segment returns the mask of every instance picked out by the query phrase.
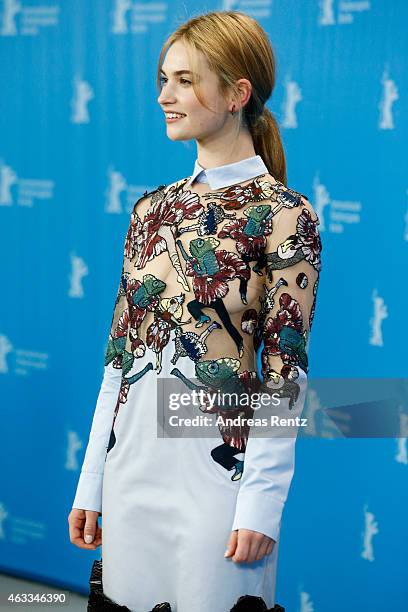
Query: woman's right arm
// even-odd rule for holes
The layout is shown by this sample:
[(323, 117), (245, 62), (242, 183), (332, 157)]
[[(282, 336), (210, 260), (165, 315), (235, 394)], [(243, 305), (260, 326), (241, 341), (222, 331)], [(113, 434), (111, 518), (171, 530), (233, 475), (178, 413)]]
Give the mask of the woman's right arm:
[[(94, 550), (102, 544), (102, 530), (98, 523), (98, 517), (102, 512), (102, 487), (104, 466), (113, 419), (113, 415), (120, 389), (122, 370), (119, 366), (121, 358), (118, 354), (116, 361), (112, 357), (114, 346), (121, 340), (115, 338), (119, 330), (118, 321), (128, 320), (125, 315), (127, 309), (126, 296), (122, 286), (122, 280), (127, 268), (126, 246), (129, 236), (128, 230), (125, 246), (125, 254), (123, 259), (121, 279), (114, 306), (108, 342), (105, 357), (105, 364), (103, 378), (96, 404), (90, 434), (71, 512), (68, 517), (70, 539), (71, 543), (81, 548)], [(127, 335), (127, 331), (124, 327), (121, 332)]]
[(113, 420), (113, 416), (120, 388), (122, 373), (121, 362), (129, 325), (128, 308), (125, 290), (127, 277), (133, 265), (134, 255), (134, 247), (141, 222), (135, 208), (146, 200), (151, 201), (151, 196), (166, 185), (162, 185), (149, 193), (145, 192), (134, 204), (124, 244), (124, 252), (121, 276), (114, 306), (105, 358), (105, 364), (103, 378), (96, 404), (89, 438), (72, 508), (102, 512), (102, 487), (104, 467)]
[(88, 442), (75, 496), (72, 507), (100, 512), (102, 511), (102, 481), (107, 449), (113, 418), (113, 414), (119, 392), (121, 380), (121, 371), (113, 368), (112, 363), (105, 367), (103, 378), (97, 401)]
[[(121, 278), (114, 307), (105, 359), (104, 373), (93, 417), (89, 438), (73, 504), (74, 508), (97, 511), (102, 512), (102, 485), (104, 466), (113, 419), (113, 415), (120, 388), (122, 372), (119, 359), (109, 360), (108, 354), (117, 334), (118, 322), (127, 320), (126, 313), (127, 307), (126, 296), (122, 286), (122, 279), (127, 267), (127, 260), (125, 256), (123, 261)], [(121, 331), (126, 339), (127, 330), (122, 327)]]

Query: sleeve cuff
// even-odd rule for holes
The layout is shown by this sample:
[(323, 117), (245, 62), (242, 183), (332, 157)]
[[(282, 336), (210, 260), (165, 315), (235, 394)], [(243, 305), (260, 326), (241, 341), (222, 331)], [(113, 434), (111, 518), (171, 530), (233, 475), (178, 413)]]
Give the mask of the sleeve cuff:
[(73, 508), (96, 511), (102, 513), (102, 492), (103, 474), (92, 472), (87, 472), (81, 471), (77, 487), (75, 498), (72, 507)]
[(264, 492), (257, 492), (246, 490), (241, 490), (238, 494), (237, 506), (233, 523), (232, 530), (241, 529), (247, 529), (259, 532), (271, 538), (276, 542), (279, 539), (282, 513), (283, 511), (284, 503), (271, 496)]

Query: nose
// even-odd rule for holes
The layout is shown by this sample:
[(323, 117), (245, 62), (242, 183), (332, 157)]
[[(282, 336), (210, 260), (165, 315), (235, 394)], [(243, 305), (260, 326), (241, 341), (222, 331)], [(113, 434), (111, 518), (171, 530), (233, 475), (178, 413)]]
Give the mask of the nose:
[(167, 83), (163, 85), (163, 86), (157, 100), (159, 104), (170, 103), (174, 103), (176, 100), (176, 98), (169, 84), (170, 83)]

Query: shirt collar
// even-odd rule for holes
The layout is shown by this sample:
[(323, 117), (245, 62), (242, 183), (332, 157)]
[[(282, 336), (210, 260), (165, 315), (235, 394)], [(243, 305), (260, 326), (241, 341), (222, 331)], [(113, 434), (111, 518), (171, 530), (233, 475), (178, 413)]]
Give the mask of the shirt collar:
[(212, 168), (204, 169), (196, 159), (193, 172), (186, 185), (190, 186), (194, 181), (208, 183), (211, 189), (217, 189), (230, 186), (243, 181), (253, 178), (262, 174), (268, 173), (268, 169), (260, 155), (256, 155), (233, 163)]

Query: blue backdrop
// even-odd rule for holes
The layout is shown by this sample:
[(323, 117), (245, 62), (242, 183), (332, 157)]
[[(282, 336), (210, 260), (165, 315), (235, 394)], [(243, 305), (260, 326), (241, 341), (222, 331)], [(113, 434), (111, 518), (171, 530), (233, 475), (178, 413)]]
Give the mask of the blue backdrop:
[[(70, 544), (67, 524), (103, 372), (103, 358), (121, 266), (123, 243), (132, 205), (142, 193), (190, 174), (195, 160), (195, 143), (168, 141), (155, 83), (158, 54), (165, 38), (180, 23), (194, 15), (214, 9), (240, 9), (257, 18), (271, 37), (278, 61), (278, 82), (269, 107), (279, 120), (287, 156), (289, 186), (309, 196), (321, 219), (323, 267), (310, 348), (310, 377), (406, 377), (408, 212), (406, 151), (407, 139), (407, 2), (316, 0), (171, 1), (89, 0), (0, 0), (0, 170), (1, 268), (0, 373), (2, 416), (0, 515), (0, 570), (87, 592), (91, 563), (101, 553), (81, 550)], [(298, 440), (296, 470), (282, 524), (277, 600), (290, 612), (408, 610), (407, 439), (329, 439), (322, 430), (316, 438)]]

